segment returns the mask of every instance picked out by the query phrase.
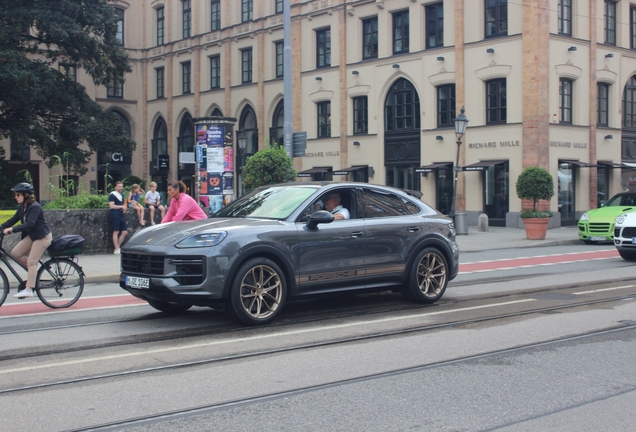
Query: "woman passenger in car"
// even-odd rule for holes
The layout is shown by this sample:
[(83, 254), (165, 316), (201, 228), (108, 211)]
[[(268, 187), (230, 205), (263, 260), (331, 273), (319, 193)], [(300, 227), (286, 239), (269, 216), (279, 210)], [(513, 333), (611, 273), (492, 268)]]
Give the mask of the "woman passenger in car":
[(165, 217), (162, 222), (197, 220), (205, 219), (208, 217), (205, 213), (199, 206), (193, 198), (186, 194), (186, 185), (181, 181), (172, 181), (168, 183), (167, 190), (168, 197), (170, 198), (170, 205)]

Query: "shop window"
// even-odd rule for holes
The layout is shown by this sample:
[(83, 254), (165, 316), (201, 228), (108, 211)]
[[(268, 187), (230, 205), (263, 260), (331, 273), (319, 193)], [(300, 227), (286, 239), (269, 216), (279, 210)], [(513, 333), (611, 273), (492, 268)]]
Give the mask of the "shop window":
[(597, 207), (604, 205), (606, 201), (610, 198), (609, 192), (610, 178), (609, 180), (610, 169), (606, 166), (600, 165), (597, 169)]
[(442, 47), (444, 43), (444, 26), (443, 3), (436, 3), (438, 4), (426, 5), (426, 48), (433, 48)]
[(575, 204), (574, 200), (575, 196), (575, 171), (574, 167), (571, 163), (563, 162), (559, 162), (558, 181), (558, 210), (561, 215), (562, 224), (570, 225), (576, 223), (575, 210)]
[(609, 123), (608, 119), (609, 111), (608, 107), (609, 95), (609, 85), (605, 83), (598, 83), (597, 88), (597, 126), (603, 127), (607, 127)]
[(373, 59), (378, 57), (378, 17), (373, 17), (363, 20), (363, 59)]
[(487, 104), (486, 108), (487, 118), (487, 124), (491, 124), (506, 123), (507, 119), (507, 104), (506, 79), (497, 79), (486, 82), (486, 88)]
[(393, 22), (393, 54), (409, 53), (409, 10), (398, 12), (392, 14)]
[(416, 166), (408, 165), (394, 165), (386, 167), (386, 185), (401, 189), (405, 189), (419, 191), (421, 190), (421, 175), (416, 173), (415, 172)]
[(572, 109), (573, 105), (572, 94), (573, 84), (572, 80), (561, 78), (560, 81), (559, 91), (560, 101), (560, 123), (572, 124)]
[(453, 176), (452, 165), (445, 166), (436, 170), (436, 209), (444, 215), (449, 215), (452, 201), (454, 178)]
[(330, 29), (328, 28), (326, 29), (316, 30), (316, 67), (319, 68), (328, 67), (331, 65), (330, 61), (331, 57), (330, 40)]
[(509, 209), (509, 197), (510, 193), (509, 186), (509, 162), (499, 164), (490, 166), (484, 169), (484, 212), (488, 215), (490, 224), (494, 226), (500, 225), (505, 227), (505, 219)]
[(616, 45), (616, 33), (617, 11), (617, 2), (615, 1), (605, 0), (605, 14), (604, 18), (605, 26), (605, 43), (607, 44)]
[(455, 105), (455, 84), (446, 85), (437, 87), (437, 107), (438, 113), (437, 117), (438, 127), (454, 127), (454, 120), (456, 116)]
[(493, 37), (508, 35), (507, 5), (507, 0), (485, 0), (485, 34), (486, 38)]
[(559, 0), (558, 5), (558, 34), (572, 36), (572, 0)]

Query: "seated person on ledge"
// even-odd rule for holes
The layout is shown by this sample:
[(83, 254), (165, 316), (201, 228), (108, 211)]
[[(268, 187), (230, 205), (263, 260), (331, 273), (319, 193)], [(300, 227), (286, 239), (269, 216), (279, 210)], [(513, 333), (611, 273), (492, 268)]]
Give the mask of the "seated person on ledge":
[(341, 198), (339, 193), (335, 192), (329, 194), (323, 199), (324, 203), (324, 210), (331, 212), (334, 216), (334, 220), (339, 220), (350, 219), (350, 214), (348, 210), (341, 205)]

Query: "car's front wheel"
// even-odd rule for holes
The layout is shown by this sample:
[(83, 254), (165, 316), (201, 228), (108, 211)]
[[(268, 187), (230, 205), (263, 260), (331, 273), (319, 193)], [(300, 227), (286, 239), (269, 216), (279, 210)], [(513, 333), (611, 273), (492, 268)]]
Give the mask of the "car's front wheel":
[(266, 258), (254, 258), (243, 264), (236, 273), (233, 283), (229, 301), (229, 311), (242, 322), (249, 325), (258, 325), (270, 322), (282, 309), (286, 296), (286, 283), (283, 273), (276, 263)]
[(619, 253), (621, 257), (625, 260), (630, 261), (636, 261), (636, 251), (631, 251), (619, 250)]
[(172, 314), (184, 312), (191, 308), (192, 305), (176, 303), (168, 302), (153, 300), (147, 300), (148, 304), (154, 308), (162, 312), (167, 313), (172, 313)]
[(417, 256), (411, 269), (407, 283), (403, 288), (402, 293), (406, 299), (413, 301), (424, 303), (432, 303), (441, 298), (448, 284), (448, 265), (446, 260), (442, 253), (435, 248), (424, 248)]

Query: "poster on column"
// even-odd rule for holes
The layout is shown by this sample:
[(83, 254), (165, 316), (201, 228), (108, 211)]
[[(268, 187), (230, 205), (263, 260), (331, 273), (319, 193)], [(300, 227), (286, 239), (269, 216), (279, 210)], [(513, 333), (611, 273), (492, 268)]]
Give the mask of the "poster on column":
[(206, 144), (207, 142), (207, 125), (197, 125), (196, 128), (196, 143), (200, 145), (202, 144)]
[(208, 146), (223, 146), (224, 142), (223, 131), (223, 125), (209, 124), (207, 127), (207, 138), (206, 142)]
[(234, 167), (233, 158), (233, 151), (232, 147), (224, 147), (224, 171), (227, 172), (233, 172)]
[(223, 193), (226, 194), (232, 194), (233, 192), (233, 173), (229, 172), (227, 172), (223, 174)]
[(201, 170), (199, 173), (201, 187), (199, 192), (200, 196), (207, 195), (208, 193), (208, 173), (205, 171)]
[(223, 147), (207, 147), (207, 173), (220, 173), (224, 172), (224, 151)]
[(209, 197), (208, 195), (209, 201), (209, 206), (210, 214), (212, 214), (222, 209), (223, 203), (223, 195), (210, 195)]
[(207, 172), (208, 184), (208, 188), (207, 195), (222, 195), (223, 191), (222, 173), (211, 173)]

